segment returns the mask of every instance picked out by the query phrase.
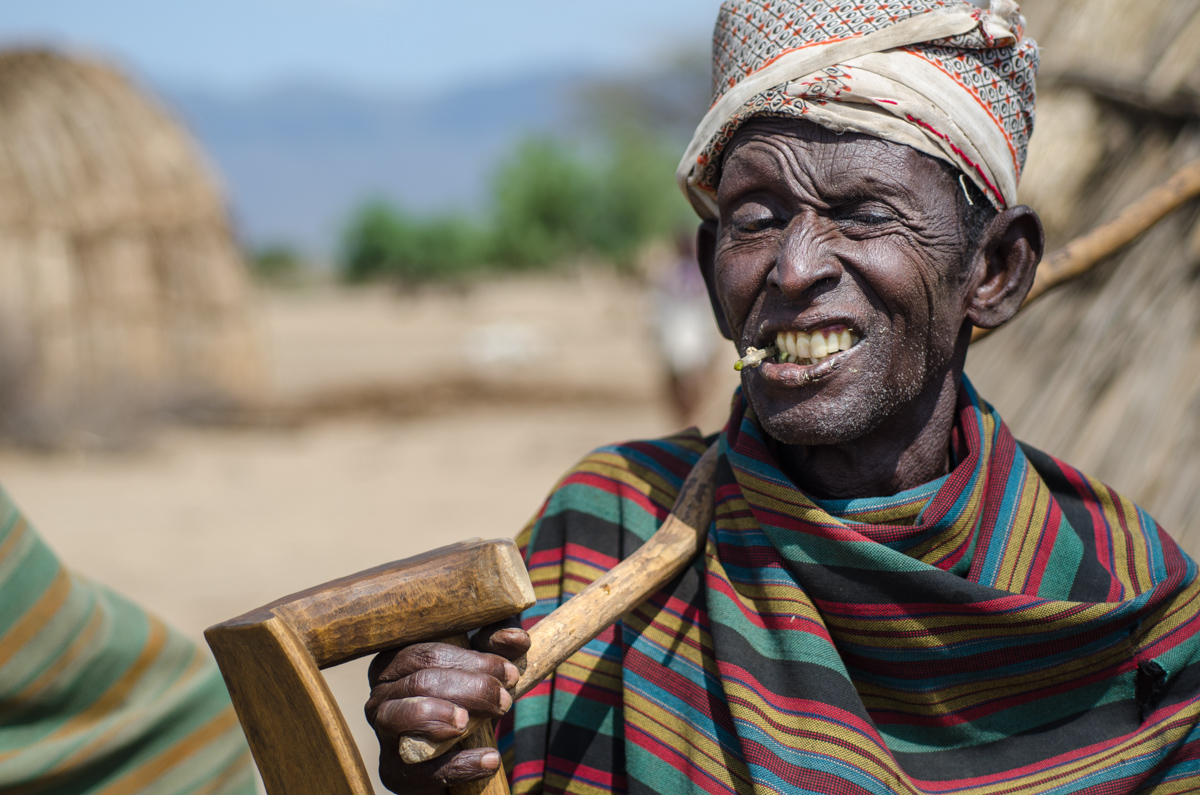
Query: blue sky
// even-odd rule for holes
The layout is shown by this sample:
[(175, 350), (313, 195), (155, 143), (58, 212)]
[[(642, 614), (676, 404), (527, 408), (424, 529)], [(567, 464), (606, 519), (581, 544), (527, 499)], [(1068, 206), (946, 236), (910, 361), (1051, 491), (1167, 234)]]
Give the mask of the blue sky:
[(0, 45), (41, 42), (107, 56), (152, 82), (246, 91), (293, 80), (315, 80), (371, 90), (432, 91), (483, 77), (494, 79), (542, 70), (579, 67), (607, 71), (650, 61), (655, 55), (707, 39), (720, 0), (515, 0), (507, 3), (481, 0), (189, 0), (0, 0)]

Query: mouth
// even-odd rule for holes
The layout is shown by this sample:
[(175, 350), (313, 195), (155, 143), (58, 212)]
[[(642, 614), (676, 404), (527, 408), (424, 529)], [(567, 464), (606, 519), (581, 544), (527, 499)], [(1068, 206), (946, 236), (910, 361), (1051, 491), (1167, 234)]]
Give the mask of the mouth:
[(746, 368), (754, 369), (766, 364), (792, 364), (814, 369), (835, 357), (851, 350), (861, 342), (861, 336), (851, 327), (844, 324), (834, 324), (811, 331), (777, 331), (772, 345), (765, 338), (761, 343), (763, 348), (749, 347), (746, 351), (746, 355), (735, 364), (736, 371)]
[(853, 329), (843, 325), (833, 325), (809, 332), (803, 331), (781, 331), (776, 334), (774, 343), (776, 360), (780, 363), (793, 363), (808, 366), (813, 366), (821, 364), (837, 354), (849, 351), (860, 343), (861, 337)]

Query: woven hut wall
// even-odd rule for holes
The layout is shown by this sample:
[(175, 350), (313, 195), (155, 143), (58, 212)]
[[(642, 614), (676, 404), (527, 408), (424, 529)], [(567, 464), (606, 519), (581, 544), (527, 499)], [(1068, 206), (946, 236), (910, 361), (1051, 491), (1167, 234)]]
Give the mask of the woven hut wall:
[[(1054, 292), (971, 351), (967, 370), (983, 394), (995, 404), (1020, 438), (1079, 467), (1141, 503), (1194, 555), (1200, 552), (1200, 209), (1195, 201), (1167, 218), (1138, 242), (1081, 279)], [(1031, 33), (1043, 47), (1037, 122), (1020, 199), (1038, 210), (1045, 222), (1050, 250), (1109, 218), (1200, 153), (1200, 4), (1175, 0), (1027, 0), (1023, 4)]]
[(182, 399), (246, 400), (259, 394), (263, 373), (247, 274), (231, 236), (220, 194), (187, 135), (166, 113), (111, 69), (43, 52), (0, 53), (0, 411), (11, 432), (23, 424), (71, 422), (90, 414), (141, 412), (151, 405)]

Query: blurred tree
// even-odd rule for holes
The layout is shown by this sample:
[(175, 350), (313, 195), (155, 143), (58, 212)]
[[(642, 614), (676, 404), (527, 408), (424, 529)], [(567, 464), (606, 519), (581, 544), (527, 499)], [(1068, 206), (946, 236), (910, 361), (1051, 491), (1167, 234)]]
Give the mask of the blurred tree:
[(598, 215), (596, 196), (603, 183), (597, 170), (556, 141), (538, 138), (525, 141), (498, 170), (493, 182), (493, 212), (495, 255), (503, 263), (516, 268), (533, 268), (549, 266), (588, 247)]
[(679, 192), (674, 178), (678, 155), (662, 139), (631, 129), (615, 133), (595, 198), (596, 206), (594, 226), (590, 230), (590, 248), (623, 268), (631, 266), (638, 250), (650, 240), (670, 237), (680, 225), (691, 223), (691, 210)]
[(352, 281), (386, 277), (410, 281), (459, 278), (486, 268), (514, 270), (547, 268), (583, 255), (596, 255), (624, 269), (632, 264), (639, 250), (651, 240), (666, 238), (693, 221), (690, 208), (675, 186), (674, 174), (681, 148), (686, 142), (709, 93), (707, 54), (685, 50), (656, 69), (653, 80), (640, 76), (598, 83), (581, 90), (581, 134), (570, 144), (541, 136), (526, 139), (499, 165), (493, 178), (489, 210), (482, 219), (447, 214), (422, 219), (377, 201), (364, 206), (352, 218), (345, 233), (342, 264), (344, 277)]
[(482, 267), (489, 259), (490, 243), (487, 232), (475, 221), (463, 215), (445, 215), (427, 219), (414, 218), (381, 201), (374, 201), (362, 207), (351, 219), (343, 237), (342, 274), (348, 281), (359, 282), (381, 277), (387, 277), (409, 282), (419, 282), (452, 278)]

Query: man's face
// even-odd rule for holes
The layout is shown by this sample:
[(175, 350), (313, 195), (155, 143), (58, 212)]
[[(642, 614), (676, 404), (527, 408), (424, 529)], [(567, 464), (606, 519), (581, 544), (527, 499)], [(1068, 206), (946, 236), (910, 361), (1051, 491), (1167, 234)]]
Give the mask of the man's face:
[(966, 239), (956, 214), (959, 186), (936, 161), (907, 147), (856, 134), (837, 135), (801, 120), (762, 118), (745, 124), (727, 150), (718, 194), (719, 214), (711, 279), (717, 301), (739, 350), (773, 345), (796, 346), (796, 357), (791, 363), (772, 358), (757, 368), (743, 370), (743, 388), (765, 430), (779, 442), (808, 445), (840, 444), (860, 438), (888, 424), (921, 422), (944, 385), (962, 335), (968, 300), (965, 283)]

